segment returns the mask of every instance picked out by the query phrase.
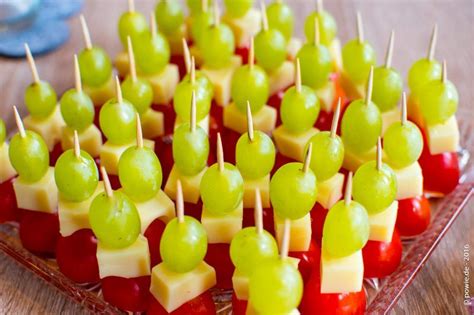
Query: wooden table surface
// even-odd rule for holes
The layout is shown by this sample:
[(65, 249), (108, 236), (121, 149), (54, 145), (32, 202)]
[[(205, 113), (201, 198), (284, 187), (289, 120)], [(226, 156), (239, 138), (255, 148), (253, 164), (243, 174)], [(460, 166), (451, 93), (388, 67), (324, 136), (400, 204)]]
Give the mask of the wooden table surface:
[[(474, 2), (469, 0), (444, 1), (406, 0), (366, 0), (362, 1), (332, 0), (325, 3), (327, 8), (336, 18), (342, 43), (355, 36), (355, 10), (359, 9), (363, 15), (366, 37), (375, 47), (381, 64), (390, 32), (393, 28), (396, 33), (395, 49), (393, 63), (405, 77), (410, 64), (426, 54), (430, 33), (434, 23), (439, 23), (439, 37), (436, 58), (448, 60), (448, 78), (456, 84), (460, 95), (460, 106), (457, 115), (465, 121), (471, 121), (471, 125), (461, 124), (462, 144), (473, 154), (473, 113), (474, 53), (473, 40)], [(470, 243), (472, 248), (474, 237), (474, 202), (471, 200), (409, 288), (405, 291), (393, 311), (394, 314), (468, 314), (463, 304), (463, 246)], [(0, 254), (0, 314), (75, 314), (86, 313), (83, 309), (18, 265), (4, 254)], [(87, 0), (83, 11), (88, 21), (93, 42), (103, 47), (114, 57), (121, 49), (116, 30), (117, 18), (126, 8), (126, 0)], [(71, 36), (68, 42), (59, 50), (48, 55), (36, 58), (40, 76), (49, 81), (60, 94), (72, 86), (73, 78), (72, 55), (84, 47), (77, 17), (70, 19)], [(8, 122), (8, 128), (13, 129), (11, 105), (18, 105), (24, 114), (23, 91), (31, 81), (30, 71), (25, 60), (0, 59), (0, 116)], [(314, 0), (289, 0), (298, 17), (296, 28), (297, 34), (302, 34), (303, 17), (314, 7)], [(150, 13), (155, 1), (136, 0), (137, 10)], [(470, 174), (468, 180), (472, 181), (474, 177)]]

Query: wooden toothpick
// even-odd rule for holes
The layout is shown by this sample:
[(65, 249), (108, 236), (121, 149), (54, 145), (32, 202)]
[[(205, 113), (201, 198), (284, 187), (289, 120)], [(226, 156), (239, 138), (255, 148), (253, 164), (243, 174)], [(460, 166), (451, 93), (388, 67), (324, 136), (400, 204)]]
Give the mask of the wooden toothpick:
[(25, 47), (26, 55), (32, 75), (34, 83), (38, 84), (40, 81), (40, 77), (39, 77), (37, 68), (35, 62), (28, 44), (26, 43), (25, 42), (24, 47)]
[(290, 219), (285, 219), (284, 222), (284, 227), (281, 246), (280, 253), (280, 255), (281, 259), (285, 259), (288, 257), (290, 238), (290, 231), (291, 223)]
[(130, 73), (132, 80), (134, 83), (137, 81), (137, 74), (136, 69), (135, 60), (132, 43), (131, 38), (129, 35), (127, 38), (127, 46), (129, 59)]
[(351, 172), (349, 172), (347, 179), (345, 193), (344, 197), (344, 201), (346, 206), (349, 206), (350, 203), (352, 198), (351, 199), (352, 191), (352, 181), (353, 173)]
[(264, 2), (262, 1), (264, 0), (260, 0), (261, 15), (262, 23), (262, 27), (263, 31), (268, 31), (269, 27), (267, 14), (266, 11), (266, 7)]
[(406, 94), (407, 93), (403, 92), (402, 97), (401, 118), (401, 124), (404, 125), (406, 124), (407, 120), (407, 99)]
[(108, 175), (106, 171), (105, 167), (101, 166), (100, 169), (102, 175), (103, 183), (104, 181), (105, 192), (107, 196), (109, 198), (113, 196), (113, 192)]
[(447, 67), (446, 60), (443, 60), (442, 67), (442, 75), (441, 77), (442, 83), (446, 83), (447, 81)]
[(317, 0), (316, 5), (317, 10), (318, 12), (322, 12), (324, 9), (323, 4), (323, 0)]
[(82, 29), (82, 31), (86, 48), (86, 49), (90, 49), (92, 48), (92, 44), (89, 30), (85, 19), (83, 15), (81, 13), (80, 17), (80, 21)]
[(128, 0), (128, 8), (129, 12), (135, 12), (135, 5), (134, 0)]
[(82, 87), (81, 74), (77, 56), (78, 55), (74, 54), (74, 68), (75, 86), (77, 92), (82, 93)]
[(195, 61), (194, 57), (191, 57), (191, 61), (190, 76), (190, 80), (192, 85), (194, 86), (195, 82), (196, 82), (196, 77), (195, 70), (196, 72), (195, 65)]
[(150, 23), (152, 38), (155, 39), (157, 34), (157, 28), (156, 19), (154, 11), (153, 10), (150, 14)]
[(381, 137), (378, 137), (377, 143), (376, 160), (376, 167), (378, 171), (380, 171), (382, 167), (382, 152)]
[(254, 139), (254, 134), (253, 119), (251, 110), (251, 106), (249, 101), (247, 101), (247, 122), (248, 136), (250, 141), (252, 142)]
[(191, 56), (190, 52), (189, 47), (185, 38), (184, 37), (182, 38), (183, 54), (184, 60), (187, 74), (188, 73), (190, 73), (191, 61)]
[(373, 76), (374, 68), (375, 67), (371, 66), (368, 79), (366, 95), (366, 104), (369, 105), (371, 101), (372, 96), (373, 84)]
[(338, 101), (334, 114), (331, 127), (331, 132), (330, 134), (331, 138), (335, 138), (336, 137), (339, 119), (341, 107), (342, 99), (343, 98), (339, 97)]
[(19, 131), (20, 136), (23, 138), (27, 135), (26, 134), (22, 120), (20, 116), (16, 107), (17, 106), (13, 106), (14, 114), (17, 127)]
[(250, 70), (253, 70), (255, 62), (254, 37), (252, 36), (250, 40), (250, 45), (249, 49), (248, 62)]
[(184, 205), (183, 198), (182, 185), (180, 180), (178, 178), (177, 182), (176, 197), (176, 199), (177, 216), (179, 224), (184, 222)]
[(141, 121), (139, 113), (136, 113), (136, 135), (137, 147), (141, 149), (142, 147), (143, 149), (143, 135)]
[(385, 66), (386, 68), (390, 68), (392, 63), (393, 50), (394, 46), (394, 38), (395, 34), (393, 29), (391, 32), (391, 33), (387, 49), (386, 54), (385, 62)]
[(427, 58), (429, 61), (433, 61), (435, 52), (437, 40), (438, 26), (436, 23), (433, 28), (430, 40), (429, 48)]
[(81, 157), (80, 150), (80, 146), (79, 139), (78, 135), (77, 130), (74, 130), (74, 139), (73, 137), (74, 145), (74, 153), (75, 157), (79, 159)]
[(295, 77), (295, 87), (297, 92), (300, 93), (301, 93), (302, 88), (301, 75), (301, 69), (300, 62), (299, 58), (296, 58), (295, 62), (296, 66)]
[(361, 15), (359, 11), (357, 11), (357, 17), (356, 15), (357, 21), (357, 29), (358, 39), (359, 43), (363, 43), (364, 41), (364, 39), (363, 24)]
[(191, 102), (191, 109), (190, 113), (191, 115), (190, 120), (190, 124), (191, 132), (194, 132), (196, 129), (197, 122), (196, 111), (196, 94), (194, 90), (192, 91)]
[(116, 93), (117, 101), (120, 105), (123, 101), (122, 91), (121, 89), (120, 82), (118, 76), (115, 77), (115, 81)]
[(214, 1), (213, 4), (213, 25), (214, 27), (218, 27), (220, 24), (220, 13), (218, 3), (218, 1)]
[(208, 0), (201, 0), (201, 6), (202, 12), (206, 13), (208, 10)]
[(311, 161), (312, 149), (312, 142), (309, 142), (308, 148), (306, 154), (303, 167), (303, 172), (306, 173), (308, 172), (310, 165)]
[(319, 20), (318, 15), (315, 15), (314, 20), (314, 45), (316, 46), (320, 44), (320, 37)]
[(257, 187), (255, 191), (255, 214), (254, 212), (255, 218), (255, 224), (258, 235), (263, 233), (263, 216), (262, 203), (261, 198), (260, 189)]
[(223, 172), (224, 170), (224, 158), (223, 147), (220, 133), (217, 133), (217, 156), (219, 171)]

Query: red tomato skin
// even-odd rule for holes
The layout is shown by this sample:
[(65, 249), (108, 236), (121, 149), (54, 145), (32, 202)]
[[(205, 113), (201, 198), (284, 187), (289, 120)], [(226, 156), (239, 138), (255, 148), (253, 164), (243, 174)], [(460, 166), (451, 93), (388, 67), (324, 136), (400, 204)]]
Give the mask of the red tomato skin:
[(147, 239), (149, 248), (151, 269), (162, 261), (160, 251), (160, 243), (162, 235), (166, 226), (166, 224), (159, 218), (157, 218), (149, 225), (145, 231), (144, 235)]
[(12, 221), (17, 222), (20, 220), (20, 212), (18, 208), (15, 193), (13, 187), (13, 182), (15, 178), (10, 178), (12, 179), (7, 180), (0, 184), (0, 224), (6, 222)]
[(453, 152), (449, 152), (431, 155), (425, 140), (425, 145), (422, 153), (418, 161), (422, 169), (424, 184), (424, 190), (427, 191), (440, 193), (446, 195), (453, 191), (459, 183), (460, 173), (457, 153)]
[(428, 227), (430, 223), (431, 217), (430, 203), (423, 195), (418, 197), (399, 200), (397, 220), (396, 223), (396, 227), (398, 231), (401, 236), (413, 236), (418, 235), (425, 231)]
[(177, 309), (170, 313), (167, 312), (156, 299), (152, 295), (149, 307), (147, 311), (148, 315), (207, 315), (215, 315), (216, 313), (215, 305), (213, 300), (210, 291), (207, 291), (202, 294), (184, 304)]
[(56, 249), (57, 241), (59, 235), (59, 221), (57, 213), (47, 213), (22, 209), (21, 210), (21, 217), (19, 227), (19, 234), (23, 247), (36, 255), (48, 257), (54, 257)]
[(217, 244), (208, 244), (208, 249), (204, 260), (215, 269), (216, 273), (217, 282), (216, 287), (222, 289), (232, 289), (233, 285), (232, 282), (232, 278), (235, 268), (231, 260), (230, 255), (230, 244), (219, 243)]
[(247, 305), (248, 305), (248, 301), (238, 299), (235, 293), (233, 291), (232, 296), (232, 314), (235, 315), (246, 315)]
[(289, 252), (289, 256), (300, 259), (298, 266), (298, 268), (302, 276), (304, 283), (308, 282), (312, 272), (314, 270), (315, 266), (319, 266), (320, 262), (321, 251), (319, 245), (312, 239), (308, 251), (298, 252)]
[(56, 258), (58, 266), (62, 273), (70, 279), (81, 284), (94, 283), (100, 281), (98, 265), (96, 256), (97, 246), (97, 240), (91, 229), (81, 229), (66, 237), (59, 236), (56, 249)]
[(391, 242), (368, 241), (362, 251), (364, 264), (364, 278), (381, 278), (389, 275), (395, 271), (400, 264), (402, 256), (402, 244), (397, 230), (395, 228)]
[(310, 213), (311, 217), (312, 232), (312, 236), (313, 240), (315, 240), (318, 245), (321, 246), (322, 242), (322, 235), (324, 223), (328, 212), (328, 210), (324, 208), (321, 204), (317, 203), (316, 203)]
[(111, 276), (102, 279), (101, 281), (104, 300), (117, 307), (123, 310), (133, 312), (143, 312), (147, 310), (150, 297), (149, 289), (151, 280), (150, 276), (146, 276), (131, 278), (127, 278)]

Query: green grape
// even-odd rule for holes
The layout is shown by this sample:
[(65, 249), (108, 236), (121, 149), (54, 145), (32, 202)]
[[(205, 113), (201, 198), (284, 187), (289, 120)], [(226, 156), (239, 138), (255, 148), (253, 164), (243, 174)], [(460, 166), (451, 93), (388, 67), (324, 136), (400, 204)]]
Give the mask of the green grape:
[(301, 69), (301, 74), (302, 84), (303, 84), (315, 89), (319, 89), (325, 86), (329, 81), (329, 77), (333, 67), (332, 64), (332, 59), (329, 50), (323, 45), (306, 44), (298, 51), (297, 57), (300, 61)]
[(0, 147), (2, 146), (5, 141), (6, 137), (6, 127), (4, 122), (1, 118), (0, 120)]
[(249, 139), (248, 133), (244, 133), (239, 139), (236, 145), (235, 153), (236, 159), (236, 165), (244, 178), (251, 179), (257, 179), (268, 175), (273, 168), (275, 161), (276, 151), (273, 142), (270, 137), (261, 131), (254, 130), (253, 141)]
[(111, 78), (112, 72), (112, 64), (109, 57), (103, 49), (95, 46), (90, 49), (85, 49), (80, 53), (78, 58), (82, 80), (83, 83), (89, 86), (94, 87), (99, 87), (103, 85)]
[(275, 29), (279, 30), (283, 35), (288, 42), (292, 38), (294, 27), (294, 15), (290, 7), (286, 4), (282, 2), (275, 1), (267, 7), (266, 13), (267, 15), (269, 27)]
[(213, 21), (213, 16), (211, 11), (203, 12), (202, 11), (197, 13), (193, 16), (191, 30), (191, 35), (193, 40), (197, 45), (199, 47), (201, 42), (202, 34), (212, 25)]
[(184, 23), (184, 14), (180, 3), (177, 1), (162, 0), (155, 6), (155, 13), (156, 21), (160, 29), (163, 33), (167, 35), (171, 35), (175, 34)]
[(337, 136), (331, 138), (331, 132), (326, 131), (316, 133), (309, 141), (308, 146), (311, 142), (313, 147), (310, 166), (319, 181), (324, 181), (334, 176), (341, 169), (344, 158), (344, 146), (342, 140)]
[(66, 124), (73, 130), (77, 130), (79, 133), (84, 130), (92, 124), (94, 119), (95, 111), (94, 105), (90, 97), (86, 93), (82, 91), (80, 92), (75, 89), (70, 89), (63, 94), (60, 101), (60, 108), (62, 116)]
[(366, 81), (370, 71), (370, 67), (375, 65), (376, 61), (376, 57), (375, 52), (369, 43), (364, 41), (365, 42), (360, 43), (358, 39), (353, 39), (344, 46), (342, 50), (342, 55), (344, 70), (352, 81), (356, 84), (361, 84)]
[(225, 5), (226, 7), (226, 11), (231, 17), (238, 18), (242, 17), (252, 8), (254, 0), (224, 0)]
[(119, 36), (122, 43), (125, 48), (127, 45), (127, 37), (129, 37), (133, 40), (148, 32), (148, 24), (145, 17), (141, 13), (137, 12), (131, 12), (129, 11), (122, 14), (119, 20), (118, 27)]
[(160, 253), (164, 264), (171, 270), (179, 273), (183, 273), (191, 271), (199, 265), (205, 257), (207, 250), (207, 234), (200, 222), (193, 218), (185, 215), (183, 222), (179, 222), (176, 217), (167, 224), (162, 236), (160, 244)]
[(70, 149), (61, 154), (55, 165), (54, 172), (56, 184), (61, 195), (67, 200), (75, 202), (81, 202), (91, 197), (97, 188), (99, 177), (97, 167), (93, 158), (86, 152), (82, 150), (80, 152), (80, 156), (76, 157), (74, 149)]
[(233, 263), (237, 270), (241, 272), (246, 276), (250, 276), (256, 267), (262, 262), (268, 259), (274, 259), (278, 258), (278, 247), (276, 241), (270, 233), (264, 230), (260, 235), (255, 227), (248, 227), (241, 230), (234, 236), (230, 245), (230, 256)]
[(397, 180), (395, 175), (391, 168), (383, 163), (380, 170), (377, 169), (375, 160), (363, 164), (356, 172), (353, 179), (353, 194), (354, 200), (362, 204), (370, 215), (379, 213), (387, 209), (392, 203), (395, 200), (397, 191)]
[(292, 87), (286, 91), (283, 97), (280, 110), (280, 114), (283, 125), (290, 133), (298, 134), (302, 133), (310, 129), (314, 124), (320, 112), (320, 106), (318, 98), (313, 90), (306, 86), (301, 86), (301, 92), (296, 91), (296, 87)]
[(207, 164), (207, 161), (209, 153), (209, 140), (206, 132), (201, 127), (197, 126), (193, 133), (189, 123), (184, 123), (177, 128), (174, 133), (172, 145), (173, 159), (176, 166), (183, 175), (190, 176), (196, 175), (202, 171)]
[(205, 86), (196, 79), (196, 81), (193, 85), (191, 82), (189, 76), (187, 76), (179, 83), (175, 91), (173, 99), (173, 103), (175, 111), (180, 119), (185, 122), (190, 122), (191, 112), (191, 103), (193, 90), (195, 94), (196, 108), (196, 120), (200, 121), (206, 117), (209, 113), (211, 106), (212, 98)]
[[(194, 16), (199, 13), (202, 12), (203, 8), (202, 7), (202, 0), (187, 0), (186, 2), (191, 14), (192, 15)], [(207, 0), (208, 4), (208, 8), (211, 8), (213, 4), (213, 0)]]
[(18, 173), (20, 178), (25, 181), (31, 183), (40, 180), (46, 173), (49, 167), (49, 154), (48, 149), (42, 137), (35, 132), (27, 130), (25, 133), (25, 137), (23, 137), (18, 133), (13, 136), (10, 142), (9, 151), (9, 158), (12, 165)]
[(141, 223), (138, 211), (133, 202), (123, 193), (119, 191), (114, 191), (112, 196), (109, 197), (105, 192), (100, 194), (95, 197), (91, 204), (89, 212), (89, 221), (94, 234), (103, 245), (109, 248), (116, 249), (126, 248), (135, 242), (140, 233), (141, 227)]
[(250, 65), (245, 65), (238, 68), (234, 73), (231, 86), (231, 95), (233, 100), (240, 112), (246, 113), (247, 107), (247, 102), (250, 102), (251, 109), (252, 113), (258, 113), (260, 110), (267, 102), (269, 95), (269, 83), (268, 76), (262, 68), (255, 64), (251, 70)]
[(289, 260), (275, 259), (268, 259), (258, 265), (250, 278), (249, 285), (249, 301), (259, 314), (287, 314), (297, 308), (301, 301), (303, 290), (303, 280), (297, 268), (293, 266)]
[(266, 30), (263, 30), (256, 35), (255, 40), (255, 56), (257, 63), (261, 66), (267, 71), (273, 71), (279, 68), (283, 63), (286, 59), (287, 55), (286, 47), (287, 49), (287, 43), (282, 33), (276, 29), (270, 29)]
[(131, 103), (124, 99), (121, 103), (117, 103), (115, 99), (111, 99), (102, 106), (99, 117), (100, 126), (103, 133), (112, 144), (125, 144), (130, 143), (136, 138), (136, 113), (135, 109)]
[(200, 187), (201, 198), (204, 205), (209, 212), (218, 215), (223, 215), (233, 211), (238, 207), (242, 200), (243, 196), (243, 179), (238, 169), (233, 165), (229, 163), (224, 163), (224, 168), (221, 172), (217, 163), (207, 169), (201, 180)]
[(138, 113), (143, 114), (151, 107), (153, 99), (153, 90), (149, 82), (142, 78), (137, 77), (135, 83), (129, 75), (122, 83), (121, 86), (123, 97), (132, 103)]
[(337, 25), (335, 20), (331, 14), (324, 10), (320, 12), (314, 12), (307, 17), (304, 25), (304, 29), (306, 37), (308, 42), (313, 42), (314, 38), (314, 28), (315, 17), (317, 16), (319, 24), (320, 40), (323, 45), (330, 46), (332, 42), (336, 36), (337, 32)]
[(278, 169), (271, 179), (270, 186), (270, 197), (272, 205), (276, 214), (281, 218), (296, 220), (301, 218), (308, 214), (315, 204), (317, 196), (317, 182), (316, 177), (312, 170), (308, 170), (307, 172), (303, 172), (303, 163), (293, 162), (284, 165)]
[(414, 93), (421, 87), (427, 83), (431, 81), (441, 79), (442, 71), (442, 66), (438, 61), (434, 60), (430, 60), (423, 58), (417, 61), (413, 64), (409, 70), (408, 77), (408, 83), (410, 90)]
[(354, 100), (347, 108), (343, 116), (341, 126), (341, 134), (344, 144), (356, 153), (363, 153), (374, 147), (382, 131), (382, 120), (380, 112), (377, 106), (372, 101), (368, 104), (363, 100)]
[(415, 124), (407, 120), (402, 126), (401, 122), (394, 122), (387, 130), (384, 135), (384, 149), (389, 159), (391, 165), (397, 168), (401, 168), (406, 167), (417, 161), (421, 154), (423, 147), (423, 140), (421, 132)]
[(148, 33), (133, 42), (136, 62), (139, 69), (146, 74), (156, 74), (161, 72), (169, 62), (170, 58), (170, 48), (168, 42), (164, 36), (160, 33), (153, 35)]
[(136, 146), (132, 146), (125, 151), (121, 156), (118, 165), (118, 170), (120, 182), (124, 192), (135, 201), (140, 202), (146, 201), (154, 197), (160, 189), (162, 182), (162, 170), (160, 162), (154, 151), (152, 149), (145, 147), (140, 148)]
[(381, 66), (374, 69), (373, 80), (373, 85), (372, 100), (379, 108), (381, 112), (385, 112), (390, 110), (396, 107), (401, 97), (403, 88), (403, 82), (401, 77), (399, 73), (393, 68), (386, 68), (385, 66)]
[(328, 212), (323, 228), (323, 236), (322, 240), (324, 249), (333, 257), (343, 257), (348, 256), (363, 248), (369, 239), (370, 227), (368, 214), (365, 208), (359, 203), (352, 200), (348, 206), (343, 199), (335, 204)]
[(41, 119), (50, 116), (54, 111), (56, 107), (57, 103), (57, 97), (56, 93), (49, 83), (45, 81), (40, 81), (37, 83), (33, 83), (28, 86), (25, 92), (25, 103), (29, 113), (32, 117), (36, 117)]
[(434, 80), (422, 86), (417, 94), (417, 100), (418, 100), (421, 112), (426, 123), (431, 126), (432, 125), (440, 124), (445, 122), (456, 113), (459, 99), (457, 90), (454, 84), (449, 81), (443, 82), (440, 80)]
[(202, 34), (199, 46), (205, 65), (211, 68), (221, 68), (227, 66), (230, 62), (235, 50), (235, 41), (233, 31), (226, 25), (221, 22), (218, 26), (214, 25), (206, 29)]

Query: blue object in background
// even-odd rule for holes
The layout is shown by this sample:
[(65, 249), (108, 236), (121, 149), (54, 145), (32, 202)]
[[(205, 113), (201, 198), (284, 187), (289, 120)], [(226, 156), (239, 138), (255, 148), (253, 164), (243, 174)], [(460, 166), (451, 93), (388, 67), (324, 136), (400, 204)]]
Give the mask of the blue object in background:
[(28, 43), (33, 54), (35, 55), (47, 53), (61, 46), (69, 37), (69, 27), (66, 20), (82, 9), (83, 0), (4, 0), (0, 2), (0, 55), (11, 57), (25, 57), (24, 43)]

